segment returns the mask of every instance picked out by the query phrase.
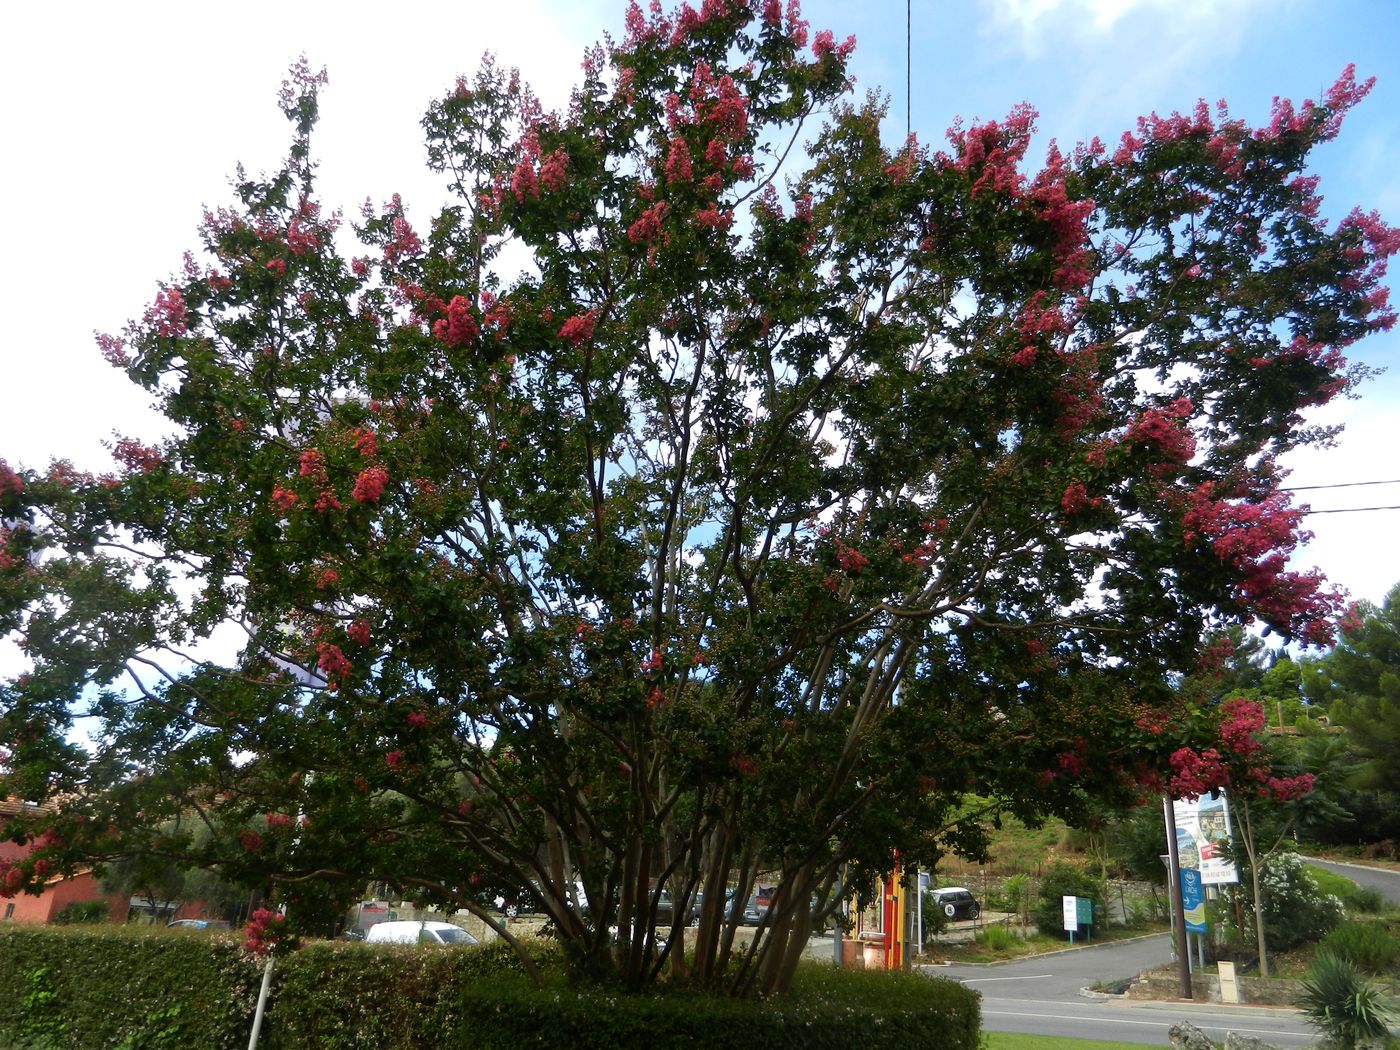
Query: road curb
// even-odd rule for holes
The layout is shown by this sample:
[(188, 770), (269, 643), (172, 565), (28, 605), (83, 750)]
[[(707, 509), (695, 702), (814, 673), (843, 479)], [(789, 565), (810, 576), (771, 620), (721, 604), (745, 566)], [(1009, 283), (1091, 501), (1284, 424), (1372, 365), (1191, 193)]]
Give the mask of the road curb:
[(1096, 949), (1128, 944), (1157, 937), (1167, 937), (1171, 935), (1164, 931), (1159, 933), (1146, 934), (1138, 936), (1094, 944), (1081, 945), (1020, 956), (1015, 958), (985, 962), (952, 962), (919, 964), (915, 969), (924, 969), (935, 970), (939, 968), (953, 965), (989, 968), (1076, 952), (1091, 951)]

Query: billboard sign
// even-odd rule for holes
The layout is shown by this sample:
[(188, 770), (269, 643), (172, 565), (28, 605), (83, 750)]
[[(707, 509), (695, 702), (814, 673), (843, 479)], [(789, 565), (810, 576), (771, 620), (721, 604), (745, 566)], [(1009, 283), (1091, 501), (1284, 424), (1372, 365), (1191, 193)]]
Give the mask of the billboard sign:
[(1198, 869), (1201, 883), (1206, 886), (1238, 883), (1239, 879), (1236, 865), (1225, 857), (1231, 842), (1227, 798), (1222, 790), (1217, 798), (1204, 797), (1174, 800), (1174, 809), (1181, 869)]

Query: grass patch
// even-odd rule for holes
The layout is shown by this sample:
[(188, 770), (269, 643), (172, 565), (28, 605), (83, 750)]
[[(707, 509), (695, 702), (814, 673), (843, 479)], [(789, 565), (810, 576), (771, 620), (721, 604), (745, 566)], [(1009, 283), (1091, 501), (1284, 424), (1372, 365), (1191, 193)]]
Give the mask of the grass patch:
[(994, 1032), (984, 1032), (983, 1037), (983, 1050), (1081, 1050), (1132, 1050), (1157, 1044), (1136, 1043), (1117, 1041), (1103, 1041), (1029, 1034)]

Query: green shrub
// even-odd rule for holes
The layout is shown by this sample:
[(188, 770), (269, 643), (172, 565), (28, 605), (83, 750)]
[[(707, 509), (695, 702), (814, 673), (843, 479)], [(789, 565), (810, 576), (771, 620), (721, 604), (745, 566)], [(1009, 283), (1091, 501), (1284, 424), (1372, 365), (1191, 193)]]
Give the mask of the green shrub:
[[(879, 1050), (917, 1045), (952, 1050), (976, 1050), (980, 1019), (977, 996), (958, 985), (906, 974), (866, 973), (816, 965), (800, 969), (791, 995), (769, 1001), (743, 1001), (671, 989), (639, 996), (567, 984), (563, 958), (543, 942), (534, 957), (547, 979), (542, 990), (529, 982), (518, 958), (502, 944), (445, 951), (316, 941), (277, 964), (261, 1046), (264, 1050), (460, 1050), (496, 1047), (643, 1047), (685, 1045), (713, 1048), (833, 1048), (857, 1045)], [(9, 927), (0, 932), (0, 1046), (17, 1050), (160, 1050), (191, 1047), (212, 1050), (246, 1047), (262, 966), (241, 952), (235, 936), (179, 936), (160, 930)]]
[(754, 1003), (674, 991), (631, 997), (610, 995), (595, 989), (564, 988), (542, 992), (519, 979), (466, 989), (461, 1002), (462, 1029), (471, 1039), (454, 1045), (466, 1050), (516, 1050), (521, 1046), (567, 1047), (585, 1050), (684, 1045), (711, 1050), (749, 1050), (756, 1046), (776, 1050), (845, 1050), (850, 1047), (903, 1048), (913, 1045), (974, 1050), (979, 1042), (980, 1012), (975, 994), (952, 982), (897, 973), (871, 973), (816, 966), (804, 968), (789, 996), (769, 1002)]
[[(1299, 855), (1292, 853), (1278, 853), (1265, 858), (1261, 864), (1261, 882), (1263, 886), (1263, 912), (1269, 950), (1280, 951), (1320, 939), (1340, 922), (1343, 916), (1342, 900), (1335, 894), (1322, 892), (1313, 873), (1320, 869), (1310, 868)], [(1252, 887), (1247, 878), (1240, 886), (1248, 894)]]
[(1351, 1050), (1362, 1040), (1386, 1039), (1392, 1015), (1376, 986), (1365, 979), (1350, 963), (1324, 951), (1316, 956), (1303, 985), (1302, 993), (1297, 1004), (1309, 1022), (1320, 1030), (1332, 1045)]
[(1352, 964), (1364, 972), (1371, 974), (1380, 974), (1386, 971), (1400, 954), (1400, 941), (1386, 928), (1370, 923), (1344, 922), (1328, 934), (1321, 944), (1321, 949)]
[[(258, 967), (243, 956), (234, 937), (188, 937), (148, 928), (72, 926), (58, 928), (11, 926), (0, 928), (0, 989), (28, 989), (28, 995), (0, 995), (0, 1046), (8, 1037), (15, 1045), (89, 1049), (113, 1047), (150, 1048), (162, 1047), (245, 1048), (259, 978)], [(45, 1002), (62, 1003), (60, 1016), (45, 1014)]]
[(1392, 909), (1380, 891), (1370, 887), (1364, 887), (1353, 884), (1351, 888), (1342, 896), (1343, 903), (1348, 913), (1380, 915)]
[(1104, 913), (1105, 886), (1102, 880), (1079, 868), (1061, 862), (1048, 869), (1041, 878), (1037, 905), (1033, 918), (1040, 932), (1049, 936), (1067, 936), (1063, 928), (1063, 896), (1087, 897), (1093, 901), (1095, 925), (1100, 924)]
[(1030, 892), (1030, 877), (1025, 874), (1016, 874), (1005, 879), (1002, 886), (1003, 892), (1007, 900), (1009, 910), (1019, 917), (1025, 915), (1028, 911)]
[(54, 915), (53, 923), (61, 925), (105, 923), (108, 916), (108, 902), (101, 900), (70, 903)]
[(985, 927), (976, 933), (975, 937), (976, 943), (993, 951), (1004, 951), (1020, 944), (1020, 938), (1005, 925), (998, 924)]

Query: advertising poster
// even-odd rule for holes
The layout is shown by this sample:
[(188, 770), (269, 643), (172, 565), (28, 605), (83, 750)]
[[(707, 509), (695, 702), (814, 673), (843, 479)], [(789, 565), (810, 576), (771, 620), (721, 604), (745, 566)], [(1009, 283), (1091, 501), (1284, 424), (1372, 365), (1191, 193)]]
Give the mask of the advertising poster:
[(1204, 889), (1199, 872), (1191, 869), (1181, 869), (1180, 874), (1182, 897), (1182, 911), (1185, 922), (1185, 927), (1188, 932), (1205, 933), (1207, 928)]
[(1181, 868), (1199, 870), (1202, 885), (1234, 884), (1239, 881), (1236, 866), (1224, 856), (1230, 844), (1227, 799), (1223, 790), (1217, 798), (1208, 797), (1175, 800), (1174, 805)]

